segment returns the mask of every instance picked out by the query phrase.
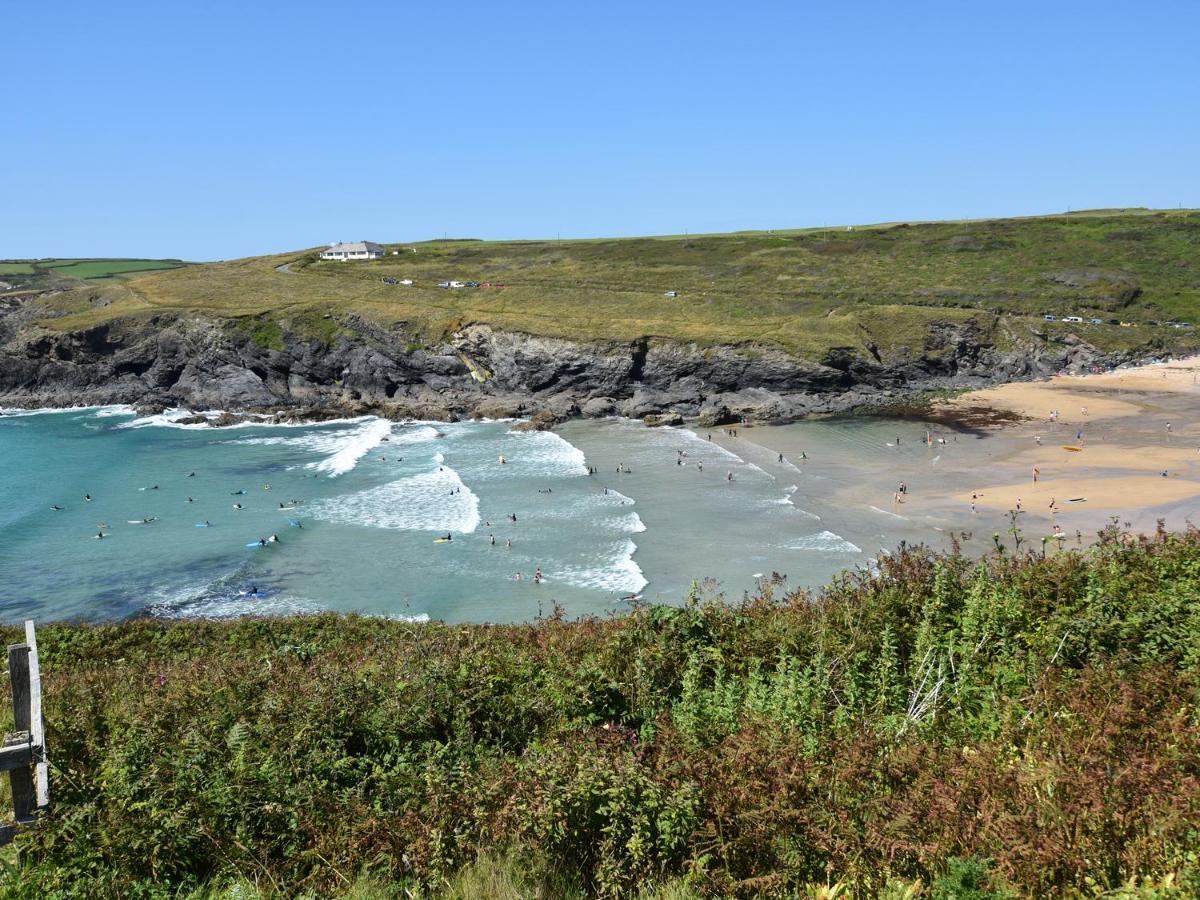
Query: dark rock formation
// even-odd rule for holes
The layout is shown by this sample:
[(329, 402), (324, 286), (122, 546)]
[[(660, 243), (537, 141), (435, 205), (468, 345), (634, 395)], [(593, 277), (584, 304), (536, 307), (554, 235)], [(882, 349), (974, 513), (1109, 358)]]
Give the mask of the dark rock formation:
[(172, 316), (117, 320), (80, 331), (56, 331), (38, 325), (26, 304), (0, 305), (0, 405), (28, 407), (128, 403), (145, 413), (172, 407), (275, 412), (278, 419), (316, 419), (370, 412), (389, 417), (435, 419), (537, 417), (538, 423), (554, 423), (574, 416), (693, 417), (710, 426), (738, 420), (787, 421), (815, 412), (833, 412), (882, 403), (898, 395), (933, 388), (973, 387), (995, 382), (1040, 377), (1068, 367), (1115, 365), (1132, 357), (1103, 354), (1075, 336), (1059, 343), (1029, 331), (1025, 347), (1001, 351), (974, 325), (945, 324), (930, 329), (922, 346), (895, 351), (885, 359), (875, 346), (831, 348), (819, 362), (800, 359), (770, 345), (701, 346), (662, 339), (581, 342), (500, 331), (485, 325), (468, 325), (440, 347), (420, 347), (402, 327), (385, 329), (357, 319), (344, 323), (357, 337), (338, 336), (331, 344), (284, 333), (282, 347), (263, 347), (230, 322)]

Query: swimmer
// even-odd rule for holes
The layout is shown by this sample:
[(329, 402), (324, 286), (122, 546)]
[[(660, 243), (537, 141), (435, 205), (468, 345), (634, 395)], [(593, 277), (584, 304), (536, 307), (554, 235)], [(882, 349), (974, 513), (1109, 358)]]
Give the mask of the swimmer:
[(511, 550), (512, 546), (512, 542), (511, 538), (507, 539), (506, 540), (506, 548), (507, 550)]
[(261, 537), (260, 537), (258, 541), (259, 546), (261, 547), (265, 547), (267, 543), (266, 539)]
[(190, 503), (194, 502), (193, 498), (189, 495), (186, 499), (186, 502)]
[(243, 509), (243, 505), (240, 503), (236, 503), (236, 501), (233, 505), (234, 510), (239, 510)]
[(90, 492), (89, 494), (85, 494), (84, 498), (85, 502), (91, 502), (93, 498), (91, 497)]
[(60, 511), (64, 509), (65, 508), (59, 505), (55, 504), (50, 507), (53, 511)]
[(195, 472), (193, 471), (194, 472), (189, 472), (187, 476), (188, 478), (195, 477)]
[(268, 542), (273, 543), (278, 543), (280, 542), (278, 537), (275, 533), (269, 536)]
[(96, 540), (97, 539), (104, 539), (105, 535), (104, 536), (103, 532), (99, 532), (94, 536)]
[(230, 495), (237, 496), (245, 495), (245, 490), (237, 490), (230, 493), (232, 494)]
[(490, 545), (495, 547), (496, 541), (494, 534), (489, 534)]

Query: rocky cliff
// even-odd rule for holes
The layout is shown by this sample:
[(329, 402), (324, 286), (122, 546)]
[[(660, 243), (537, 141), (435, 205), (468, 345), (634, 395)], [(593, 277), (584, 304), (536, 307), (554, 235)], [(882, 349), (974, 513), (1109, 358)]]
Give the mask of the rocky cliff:
[(1117, 364), (1125, 357), (1106, 356), (1078, 338), (1052, 343), (1031, 332), (1026, 347), (1002, 352), (976, 325), (933, 328), (922, 345), (882, 359), (868, 348), (831, 348), (820, 362), (801, 360), (769, 346), (699, 346), (651, 338), (630, 342), (578, 342), (495, 330), (483, 324), (464, 327), (437, 346), (421, 346), (400, 326), (388, 330), (357, 319), (339, 323), (339, 336), (328, 342), (283, 332), (267, 341), (233, 321), (168, 315), (120, 319), (79, 331), (54, 330), (37, 324), (38, 309), (13, 302), (0, 310), (0, 405), (29, 407), (119, 403), (229, 410), (281, 410), (301, 415), (370, 411), (389, 416), (445, 419), (545, 414), (549, 417), (680, 414), (712, 424), (739, 419), (778, 421), (883, 402), (908, 392), (1037, 377), (1068, 367)]

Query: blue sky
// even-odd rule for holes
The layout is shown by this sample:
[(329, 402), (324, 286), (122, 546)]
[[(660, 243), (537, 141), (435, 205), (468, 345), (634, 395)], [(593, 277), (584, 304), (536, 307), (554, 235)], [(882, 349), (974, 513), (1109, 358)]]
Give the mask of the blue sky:
[(316, 3), (116, 3), (61, 3), (7, 18), (0, 202), (0, 257), (135, 255), (215, 259), (294, 249), (340, 239), (417, 240), (444, 235), (489, 238), (654, 234), (1034, 213), (1113, 205), (1200, 206), (1200, 79), (1194, 66), (1200, 37), (1200, 4), (1193, 2), (872, 2), (358, 4)]

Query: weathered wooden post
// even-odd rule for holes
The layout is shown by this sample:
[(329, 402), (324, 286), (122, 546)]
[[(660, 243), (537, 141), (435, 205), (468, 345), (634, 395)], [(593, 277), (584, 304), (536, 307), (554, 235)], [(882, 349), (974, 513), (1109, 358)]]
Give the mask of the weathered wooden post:
[(48, 772), (45, 753), (40, 671), (34, 623), (30, 620), (25, 622), (26, 642), (8, 646), (8, 663), (14, 719), (14, 731), (7, 734), (0, 750), (0, 771), (9, 771), (15, 823), (0, 826), (0, 845), (12, 840), (17, 827), (34, 821), (34, 813), (48, 806), (49, 800)]

